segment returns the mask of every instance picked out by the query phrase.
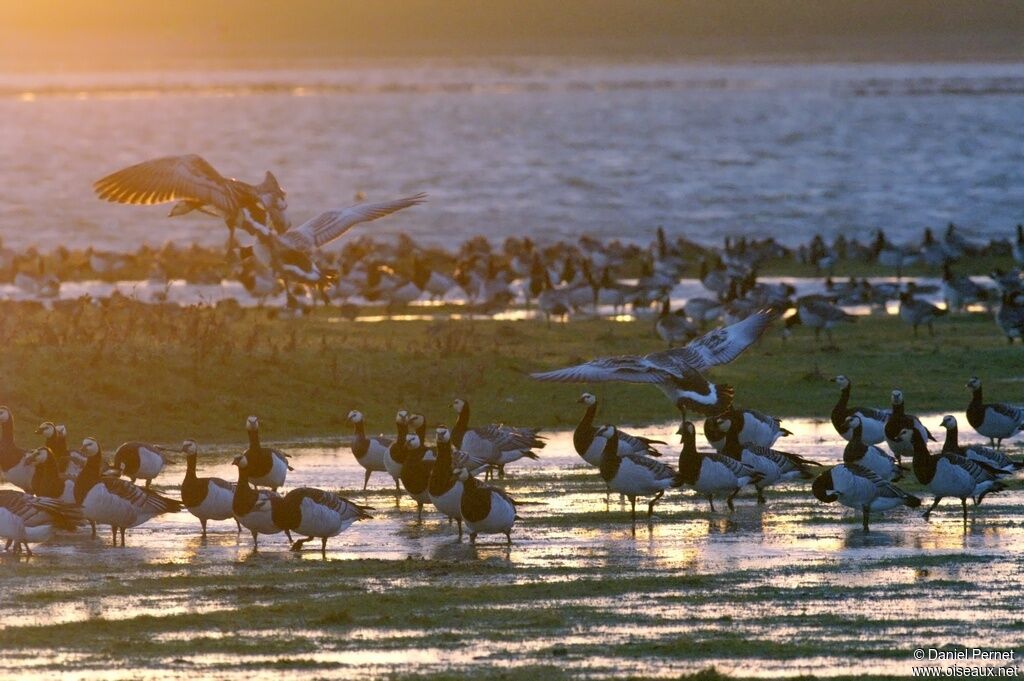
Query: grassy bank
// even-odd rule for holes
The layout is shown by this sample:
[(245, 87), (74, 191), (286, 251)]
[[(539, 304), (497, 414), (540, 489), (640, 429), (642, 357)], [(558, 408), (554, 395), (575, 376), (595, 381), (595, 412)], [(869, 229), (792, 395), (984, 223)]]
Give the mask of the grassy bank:
[[(344, 415), (353, 407), (365, 411), (371, 430), (391, 430), (391, 415), (399, 408), (422, 410), (433, 423), (452, 419), (451, 398), (462, 395), (470, 400), (475, 421), (500, 420), (516, 424), (552, 427), (571, 425), (580, 413), (575, 399), (583, 389), (596, 390), (604, 402), (603, 416), (619, 423), (664, 422), (676, 414), (658, 390), (645, 386), (608, 384), (600, 386), (541, 384), (525, 374), (602, 355), (647, 352), (663, 348), (648, 322), (575, 321), (569, 324), (483, 321), (355, 323), (335, 320), (328, 311), (298, 322), (270, 320), (259, 311), (155, 308), (123, 302), (104, 308), (86, 306), (53, 312), (10, 305), (0, 309), (0, 402), (13, 407), (20, 441), (28, 442), (35, 426), (44, 419), (68, 424), (74, 440), (90, 432), (106, 443), (136, 438), (173, 443), (189, 435), (211, 443), (242, 441), (246, 414), (260, 414), (267, 439), (328, 438), (348, 433)], [(852, 377), (856, 402), (882, 405), (892, 387), (903, 387), (912, 411), (961, 411), (968, 402), (963, 380), (974, 373), (984, 377), (991, 398), (1020, 402), (1019, 378), (1024, 371), (1024, 351), (1006, 344), (989, 316), (954, 316), (937, 326), (937, 337), (915, 339), (898, 318), (870, 318), (841, 329), (836, 335), (840, 350), (819, 351), (810, 332), (801, 330), (787, 342), (779, 337), (780, 324), (734, 364), (714, 371), (715, 380), (735, 385), (738, 403), (784, 416), (825, 416), (834, 400), (835, 388), (825, 379), (840, 372)]]

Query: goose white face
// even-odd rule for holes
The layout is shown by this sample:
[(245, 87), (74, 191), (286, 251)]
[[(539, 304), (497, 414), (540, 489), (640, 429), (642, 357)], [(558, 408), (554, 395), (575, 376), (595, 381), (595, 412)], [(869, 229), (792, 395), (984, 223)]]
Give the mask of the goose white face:
[(460, 398), (458, 398), (453, 401), (453, 408), (457, 413), (461, 414), (465, 408), (466, 402)]
[(0, 423), (5, 423), (11, 421), (11, 414), (9, 408), (5, 406), (0, 406)]
[(598, 428), (597, 435), (603, 438), (608, 439), (612, 437), (616, 433), (616, 428), (611, 425), (605, 425)]
[(947, 415), (942, 418), (941, 426), (948, 429), (957, 428), (957, 422), (954, 416), (950, 415)]
[(408, 421), (409, 425), (412, 429), (417, 430), (424, 426), (425, 422), (425, 417), (420, 414), (413, 414), (409, 416)]
[(577, 401), (588, 406), (592, 406), (596, 404), (597, 400), (596, 396), (590, 393), (583, 393)]
[(257, 416), (253, 415), (247, 418), (246, 427), (248, 431), (257, 431), (259, 428), (259, 421)]
[(419, 436), (414, 433), (406, 435), (405, 444), (407, 448), (412, 449), (417, 449), (420, 447), (421, 443)]
[(459, 480), (463, 482), (469, 479), (470, 475), (468, 470), (463, 467), (457, 469), (456, 474)]
[(62, 424), (55, 427), (57, 431), (61, 437), (66, 437), (67, 435), (67, 429), (65, 425)]
[(100, 450), (98, 442), (93, 438), (86, 438), (82, 440), (81, 450), (86, 456), (91, 457), (99, 454)]
[(182, 444), (181, 448), (184, 453), (189, 455), (198, 454), (198, 447), (197, 443), (193, 440), (185, 440)]
[(897, 440), (904, 442), (911, 442), (913, 434), (913, 430), (908, 428), (904, 428), (898, 433)]
[(449, 429), (445, 426), (439, 426), (436, 430), (436, 438), (439, 443), (446, 443), (450, 441), (450, 433)]
[(861, 427), (862, 423), (860, 418), (856, 416), (852, 416), (846, 419), (845, 426), (849, 429), (853, 429)]
[(48, 439), (54, 437), (57, 431), (56, 427), (50, 422), (44, 422), (38, 427), (36, 432), (42, 435)]
[(232, 464), (242, 469), (247, 468), (248, 464), (247, 455), (241, 455), (236, 457)]
[(355, 424), (363, 422), (363, 417), (362, 413), (356, 410), (353, 410), (348, 413), (347, 418), (348, 421)]
[(966, 384), (966, 387), (972, 390), (979, 390), (982, 386), (981, 380), (977, 377), (971, 377)]
[(839, 389), (844, 389), (850, 386), (851, 384), (850, 380), (844, 375), (838, 375), (832, 380), (841, 388)]
[(892, 403), (895, 404), (902, 404), (904, 399), (902, 391), (897, 389), (892, 391), (891, 395)]
[(31, 465), (36, 466), (44, 462), (50, 453), (48, 448), (44, 447), (40, 447), (32, 451), (28, 456), (28, 460)]
[(407, 423), (408, 417), (408, 412), (405, 410), (401, 410), (396, 413), (395, 420), (396, 424), (403, 425)]
[(719, 428), (723, 431), (729, 431), (731, 428), (732, 422), (730, 418), (722, 418), (717, 420)]

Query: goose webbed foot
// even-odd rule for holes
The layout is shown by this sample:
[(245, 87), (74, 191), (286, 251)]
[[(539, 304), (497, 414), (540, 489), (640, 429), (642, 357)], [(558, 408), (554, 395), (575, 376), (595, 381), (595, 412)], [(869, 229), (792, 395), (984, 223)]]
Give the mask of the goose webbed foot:
[(301, 551), (305, 543), (313, 539), (312, 537), (306, 537), (292, 542), (290, 549), (291, 551), (296, 552)]

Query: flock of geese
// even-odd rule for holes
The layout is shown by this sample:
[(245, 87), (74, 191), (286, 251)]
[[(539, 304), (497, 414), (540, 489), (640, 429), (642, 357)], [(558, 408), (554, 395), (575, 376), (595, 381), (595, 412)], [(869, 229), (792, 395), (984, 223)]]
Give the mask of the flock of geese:
[[(598, 400), (592, 392), (580, 395), (585, 411), (573, 434), (574, 449), (587, 464), (596, 468), (608, 491), (629, 498), (635, 531), (637, 498), (648, 498), (647, 517), (668, 490), (689, 486), (715, 510), (714, 499), (724, 499), (730, 511), (739, 492), (752, 486), (758, 503), (766, 503), (765, 490), (784, 481), (810, 480), (814, 497), (825, 503), (837, 502), (861, 511), (864, 530), (869, 530), (869, 514), (900, 506), (919, 507), (922, 500), (896, 485), (908, 470), (934, 497), (926, 519), (945, 496), (960, 499), (966, 528), (968, 498), (978, 506), (987, 495), (1005, 490), (1005, 479), (1023, 467), (1000, 450), (1001, 442), (1024, 430), (1024, 407), (984, 401), (981, 379), (971, 377), (966, 386), (973, 396), (965, 412), (969, 425), (993, 446), (960, 444), (956, 418), (946, 415), (941, 424), (947, 431), (940, 453), (929, 452), (932, 435), (920, 419), (906, 412), (903, 392), (893, 389), (889, 409), (850, 406), (852, 381), (843, 375), (835, 378), (840, 394), (831, 414), (831, 424), (846, 442), (842, 463), (827, 469), (804, 457), (774, 448), (779, 439), (789, 434), (777, 418), (733, 405), (733, 388), (712, 383), (703, 375), (712, 368), (732, 361), (763, 334), (776, 314), (761, 310), (736, 323), (713, 331), (684, 346), (646, 355), (604, 358), (532, 375), (540, 381), (596, 383), (613, 381), (654, 384), (681, 413), (679, 467), (660, 462), (659, 442), (596, 421)], [(0, 406), (0, 476), (18, 489), (0, 489), (0, 534), (14, 551), (30, 553), (29, 544), (48, 540), (58, 532), (72, 532), (85, 523), (110, 526), (114, 546), (125, 544), (125, 532), (159, 515), (187, 510), (198, 519), (205, 537), (208, 521), (233, 520), (251, 533), (255, 549), (260, 535), (286, 534), (293, 551), (318, 538), (325, 554), (327, 541), (358, 521), (370, 519), (372, 509), (328, 490), (302, 486), (279, 495), (292, 468), (287, 454), (261, 444), (259, 418), (247, 418), (248, 448), (233, 459), (237, 481), (198, 476), (199, 445), (191, 439), (181, 445), (187, 465), (178, 500), (149, 489), (164, 467), (167, 450), (141, 442), (124, 443), (108, 462), (98, 440), (87, 436), (77, 451), (69, 451), (66, 427), (46, 421), (36, 431), (46, 443), (29, 451), (16, 445), (12, 410)], [(403, 410), (395, 415), (395, 438), (366, 435), (364, 414), (354, 410), (346, 415), (355, 432), (351, 451), (365, 471), (364, 491), (374, 471), (391, 476), (397, 495), (406, 494), (416, 502), (418, 519), (428, 505), (458, 525), (459, 539), (467, 529), (472, 543), (481, 534), (504, 534), (508, 545), (517, 516), (517, 503), (499, 486), (485, 482), (492, 472), (503, 478), (505, 467), (525, 458), (535, 459), (546, 443), (536, 430), (495, 424), (471, 427), (469, 402), (456, 399), (454, 427), (438, 426), (429, 445), (425, 416)], [(691, 410), (707, 416), (702, 430), (713, 451), (698, 450)]]

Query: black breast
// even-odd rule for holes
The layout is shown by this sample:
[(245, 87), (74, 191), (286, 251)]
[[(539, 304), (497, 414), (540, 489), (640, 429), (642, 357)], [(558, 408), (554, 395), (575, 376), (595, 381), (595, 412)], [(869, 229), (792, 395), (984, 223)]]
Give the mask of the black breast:
[(205, 499), (208, 493), (209, 479), (193, 477), (185, 477), (181, 487), (181, 499), (183, 504), (187, 507), (194, 507), (200, 505)]
[(489, 515), (491, 508), (491, 491), (485, 487), (481, 487), (474, 478), (469, 478), (466, 482), (461, 504), (461, 512), (465, 520), (472, 522), (482, 521)]

